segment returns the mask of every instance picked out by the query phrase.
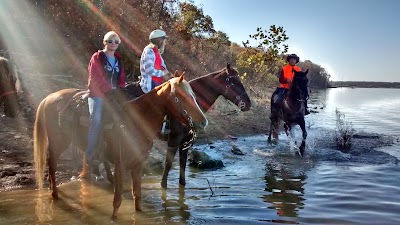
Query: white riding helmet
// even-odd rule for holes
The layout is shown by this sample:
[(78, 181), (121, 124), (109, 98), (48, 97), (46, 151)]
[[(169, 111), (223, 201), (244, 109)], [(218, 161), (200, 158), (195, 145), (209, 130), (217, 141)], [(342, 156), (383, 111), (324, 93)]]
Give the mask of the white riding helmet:
[(156, 38), (164, 37), (166, 38), (168, 37), (164, 31), (162, 30), (156, 29), (158, 30), (154, 30), (150, 33), (149, 38), (149, 40)]

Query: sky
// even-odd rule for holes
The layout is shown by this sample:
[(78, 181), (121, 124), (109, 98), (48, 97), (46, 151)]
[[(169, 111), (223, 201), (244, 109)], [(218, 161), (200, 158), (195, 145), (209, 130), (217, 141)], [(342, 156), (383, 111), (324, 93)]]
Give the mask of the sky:
[(202, 7), (204, 14), (212, 17), (215, 29), (227, 33), (230, 40), (239, 44), (250, 39), (249, 35), (256, 33), (257, 26), (267, 29), (272, 25), (282, 26), (285, 30), (290, 39), (286, 42), (289, 46), (289, 53), (295, 53), (299, 55), (301, 60), (307, 59), (324, 67), (332, 75), (331, 80), (344, 81), (371, 81), (400, 82), (400, 68), (396, 68), (400, 63), (400, 0), (288, 0), (284, 1), (278, 0), (194, 0), (195, 5)]

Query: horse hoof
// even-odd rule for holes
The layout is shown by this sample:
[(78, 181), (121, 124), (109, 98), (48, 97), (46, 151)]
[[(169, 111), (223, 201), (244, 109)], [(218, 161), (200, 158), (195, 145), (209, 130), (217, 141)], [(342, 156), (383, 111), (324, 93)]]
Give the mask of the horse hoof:
[(303, 155), (298, 151), (296, 151), (295, 155), (298, 156), (303, 157)]
[(117, 216), (112, 215), (111, 217), (111, 221), (114, 222), (118, 221), (117, 220)]

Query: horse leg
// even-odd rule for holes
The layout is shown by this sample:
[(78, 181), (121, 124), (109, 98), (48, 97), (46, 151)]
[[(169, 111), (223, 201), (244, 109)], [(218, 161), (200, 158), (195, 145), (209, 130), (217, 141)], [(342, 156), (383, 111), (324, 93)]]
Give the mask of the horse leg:
[(132, 196), (134, 196), (135, 203), (135, 207), (136, 211), (142, 211), (141, 204), (141, 179), (142, 175), (143, 165), (142, 166), (141, 162), (139, 166), (137, 166), (131, 170), (132, 188)]
[(167, 150), (167, 152), (165, 160), (163, 174), (161, 183), (161, 187), (165, 189), (167, 189), (167, 181), (169, 172), (172, 166), (173, 160), (174, 162), (174, 157), (179, 147), (168, 147)]
[(107, 177), (107, 179), (112, 185), (114, 182), (114, 178), (111, 171), (110, 164), (108, 162), (104, 161), (103, 163), (104, 165)]
[(307, 133), (305, 123), (304, 117), (302, 120), (300, 120), (299, 124), (302, 131), (302, 142), (299, 148), (300, 150), (301, 157), (302, 156), (304, 156), (305, 145), (305, 141), (307, 137)]
[(270, 124), (270, 129), (268, 139), (268, 143), (272, 143), (272, 139), (271, 138), (273, 129), (273, 125), (272, 118)]
[(81, 173), (80, 173), (79, 177), (82, 178), (86, 179), (88, 177), (89, 171), (88, 165), (86, 163), (86, 154), (83, 154), (82, 169)]
[(57, 163), (60, 153), (54, 152), (54, 148), (51, 147), (54, 146), (49, 143), (48, 148), (49, 155), (48, 160), (49, 169), (48, 172), (48, 176), (49, 186), (52, 192), (52, 194), (51, 194), (54, 199), (58, 199), (58, 191), (56, 183), (56, 177), (55, 175)]
[[(67, 138), (61, 138), (63, 137), (59, 135), (57, 136), (49, 136), (48, 139), (48, 154), (49, 152), (48, 161), (49, 168), (48, 173), (48, 179), (50, 184), (50, 188), (52, 191), (52, 196), (54, 199), (58, 199), (58, 191), (56, 181), (56, 177), (55, 175), (57, 167), (57, 162), (62, 152), (64, 152), (69, 145), (71, 141)], [(57, 148), (54, 147), (57, 146)]]
[(119, 208), (122, 202), (122, 196), (121, 198), (123, 186), (122, 175), (122, 170), (121, 159), (119, 154), (116, 155), (114, 162), (115, 162), (114, 181), (114, 190), (113, 209), (113, 213), (111, 218), (114, 222), (117, 218)]
[(180, 171), (179, 184), (183, 186), (187, 185), (186, 184), (185, 177), (185, 172), (186, 166), (188, 155), (188, 148), (184, 149), (186, 150), (181, 150), (180, 148), (179, 153), (180, 167)]

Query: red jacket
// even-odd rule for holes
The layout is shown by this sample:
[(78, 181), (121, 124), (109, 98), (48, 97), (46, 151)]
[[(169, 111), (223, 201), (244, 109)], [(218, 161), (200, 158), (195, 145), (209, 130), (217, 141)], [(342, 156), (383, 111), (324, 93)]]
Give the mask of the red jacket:
[(281, 71), (279, 78), (280, 86), (282, 88), (289, 89), (291, 84), (291, 82), (289, 82), (285, 81), (289, 78), (292, 82), (294, 74), (293, 69), (297, 71), (301, 71), (301, 69), (297, 66), (292, 66), (289, 64), (285, 66), (284, 66)]
[[(111, 87), (111, 82), (107, 80), (104, 68), (106, 62), (105, 53), (101, 50), (100, 50), (93, 54), (90, 60), (88, 67), (89, 76), (88, 77), (88, 84), (89, 96), (94, 97), (102, 97), (111, 90), (112, 86)], [(118, 81), (118, 85), (121, 89), (125, 87), (125, 72), (123, 68), (120, 55), (117, 53), (115, 53), (115, 56), (118, 60), (120, 71), (120, 75)]]

